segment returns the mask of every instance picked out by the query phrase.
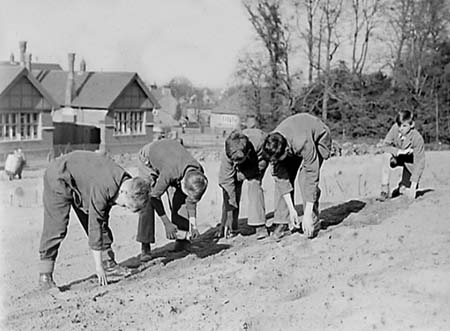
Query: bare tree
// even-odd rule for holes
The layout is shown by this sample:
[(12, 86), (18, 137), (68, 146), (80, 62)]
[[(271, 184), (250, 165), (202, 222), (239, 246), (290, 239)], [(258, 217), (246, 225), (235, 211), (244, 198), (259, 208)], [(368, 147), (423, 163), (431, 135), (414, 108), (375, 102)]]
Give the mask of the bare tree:
[(243, 4), (248, 14), (249, 19), (264, 44), (269, 56), (269, 61), (271, 74), (269, 80), (273, 122), (277, 121), (280, 115), (281, 107), (284, 103), (283, 99), (289, 100), (290, 105), (292, 102), (290, 77), (289, 72), (289, 32), (287, 26), (282, 20), (280, 4), (280, 0), (261, 0), (257, 1), (247, 0), (243, 0)]
[(342, 4), (343, 0), (322, 0), (320, 8), (324, 17), (325, 49), (325, 62), (324, 85), (324, 91), (322, 105), (322, 117), (325, 121), (327, 118), (328, 106), (328, 102), (330, 91), (330, 74), (331, 64), (333, 57), (340, 45), (337, 33), (336, 32), (338, 21), (341, 15), (342, 9)]
[[(361, 75), (366, 62), (370, 37), (372, 32), (376, 26), (377, 21), (376, 21), (380, 5), (380, 0), (352, 0), (352, 10), (354, 22), (353, 30), (352, 51), (352, 73)], [(361, 33), (363, 38), (362, 41), (359, 40)]]
[(247, 101), (246, 105), (249, 109), (256, 117), (258, 121), (262, 122), (262, 96), (267, 85), (268, 77), (270, 74), (269, 66), (263, 55), (259, 53), (245, 53), (239, 58), (235, 74), (236, 77), (240, 86), (242, 86), (242, 91)]
[[(307, 50), (308, 64), (308, 83), (311, 84), (313, 80), (313, 73), (315, 60), (314, 55), (315, 27), (315, 18), (318, 6), (321, 0), (294, 0), (296, 26), (301, 38), (305, 40)], [(303, 9), (306, 16), (307, 24), (305, 29), (303, 26), (302, 21)]]

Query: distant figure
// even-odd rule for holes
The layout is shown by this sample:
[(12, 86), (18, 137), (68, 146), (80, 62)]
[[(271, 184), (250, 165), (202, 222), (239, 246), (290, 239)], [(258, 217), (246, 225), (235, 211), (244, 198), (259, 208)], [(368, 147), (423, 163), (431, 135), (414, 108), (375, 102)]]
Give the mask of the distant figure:
[[(415, 199), (418, 186), (425, 167), (425, 156), (424, 141), (422, 136), (414, 127), (414, 122), (413, 113), (407, 110), (401, 110), (396, 117), (395, 122), (387, 134), (384, 140), (382, 150), (385, 152), (383, 160), (381, 178), (381, 192), (377, 200), (384, 201), (389, 198), (405, 193), (411, 199)], [(399, 167), (403, 167), (402, 178), (396, 189), (391, 193), (389, 189), (390, 173), (390, 168)]]
[(238, 220), (242, 187), (244, 180), (247, 180), (248, 188), (248, 225), (253, 227), (256, 232), (257, 239), (262, 239), (267, 237), (264, 194), (261, 184), (268, 162), (262, 158), (262, 148), (263, 142), (267, 134), (260, 130), (252, 128), (241, 131), (237, 130), (232, 131), (225, 141), (225, 150), (222, 155), (219, 172), (219, 185), (222, 189), (223, 193), (222, 213), (221, 224), (217, 236), (226, 238), (233, 235), (237, 234), (238, 228)]
[[(209, 183), (199, 162), (176, 140), (164, 139), (151, 142), (139, 150), (139, 171), (141, 176), (148, 179), (151, 183), (150, 200), (140, 215), (136, 240), (141, 243), (141, 261), (146, 262), (152, 259), (151, 252), (151, 244), (155, 242), (155, 211), (161, 219), (165, 229), (167, 239), (175, 239), (175, 250), (180, 251), (188, 249), (190, 244), (190, 238), (195, 239), (199, 234), (197, 227), (197, 203), (202, 197)], [(167, 192), (171, 211), (171, 220), (166, 214), (162, 200), (163, 195)]]
[(22, 171), (26, 164), (26, 161), (24, 153), (23, 153), (21, 148), (17, 148), (12, 154), (8, 154), (5, 164), (5, 172), (10, 180), (12, 180), (17, 176), (20, 180), (22, 177)]
[[(268, 135), (263, 146), (265, 156), (273, 164), (273, 175), (275, 182), (275, 200), (274, 223), (277, 225), (273, 233), (274, 239), (279, 240), (286, 234), (288, 225), (297, 228), (301, 226), (304, 233), (310, 238), (314, 236), (319, 229), (319, 200), (321, 192), (319, 186), (320, 171), (323, 161), (329, 158), (332, 144), (330, 130), (319, 118), (306, 113), (299, 113), (291, 116), (282, 121), (273, 132)], [(298, 172), (300, 189), (303, 200), (304, 214), (301, 223), (294, 205), (294, 182)]]
[(137, 212), (145, 206), (148, 200), (149, 192), (149, 183), (143, 179), (138, 177), (133, 178), (121, 167), (109, 158), (103, 156), (98, 153), (85, 151), (76, 151), (60, 157), (51, 162), (44, 174), (44, 188), (43, 193), (44, 215), (43, 229), (40, 241), (39, 285), (41, 289), (49, 289), (56, 286), (52, 277), (59, 248), (67, 233), (70, 211), (72, 207), (88, 237), (88, 242), (94, 259), (97, 276), (100, 285), (106, 285), (109, 277), (123, 277), (130, 274), (128, 269), (117, 264), (111, 247), (113, 240), (112, 232), (109, 226), (109, 214), (113, 205), (124, 207), (133, 212)]
[(246, 128), (248, 129), (257, 128), (259, 127), (258, 122), (255, 116), (248, 116), (246, 120)]

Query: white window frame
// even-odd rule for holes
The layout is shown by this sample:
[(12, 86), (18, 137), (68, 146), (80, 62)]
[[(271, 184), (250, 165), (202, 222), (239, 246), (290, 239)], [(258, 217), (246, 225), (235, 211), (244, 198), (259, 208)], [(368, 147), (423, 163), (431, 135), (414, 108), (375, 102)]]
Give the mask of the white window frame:
[(114, 110), (114, 136), (127, 136), (144, 135), (146, 134), (145, 123), (145, 110)]
[(36, 141), (42, 139), (41, 132), (41, 112), (37, 111), (8, 111), (0, 110), (0, 142), (29, 141)]

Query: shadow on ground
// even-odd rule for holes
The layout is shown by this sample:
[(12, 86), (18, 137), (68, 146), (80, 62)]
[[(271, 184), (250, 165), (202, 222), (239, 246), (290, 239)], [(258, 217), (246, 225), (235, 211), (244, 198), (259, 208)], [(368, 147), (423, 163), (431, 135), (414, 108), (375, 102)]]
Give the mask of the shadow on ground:
[[(347, 219), (350, 226), (362, 226), (372, 224), (377, 224), (387, 217), (403, 207), (407, 207), (408, 203), (402, 196), (385, 202), (378, 202), (374, 199), (369, 199), (365, 201), (356, 200), (352, 200), (333, 206), (323, 209), (320, 214), (321, 224), (320, 230), (326, 230), (331, 227), (337, 226)], [(138, 255), (121, 262), (120, 264), (134, 270), (131, 275), (137, 274), (157, 264), (166, 264), (175, 260), (183, 258), (190, 254), (194, 254), (199, 258), (204, 258), (218, 253), (231, 247), (231, 245), (220, 243), (217, 234), (220, 228), (220, 223), (216, 227), (208, 229), (205, 233), (201, 234), (197, 239), (193, 240), (191, 245), (186, 250), (180, 251), (174, 251), (174, 243), (170, 243), (152, 251), (153, 260), (145, 263), (141, 263)], [(247, 224), (248, 218), (241, 218), (238, 222), (239, 234), (243, 236), (250, 236), (255, 233), (255, 229)], [(88, 277), (74, 281), (66, 285), (59, 287), (60, 291), (67, 291), (73, 286), (89, 281), (96, 284), (96, 276), (92, 275)], [(417, 191), (417, 197), (421, 197), (426, 194), (433, 191), (433, 189), (425, 189)], [(303, 215), (303, 205), (295, 205), (298, 215)], [(274, 212), (266, 213), (266, 219), (270, 221), (274, 216)], [(353, 217), (348, 217), (353, 214), (358, 214), (358, 221)], [(121, 280), (114, 280), (109, 283), (115, 283)]]

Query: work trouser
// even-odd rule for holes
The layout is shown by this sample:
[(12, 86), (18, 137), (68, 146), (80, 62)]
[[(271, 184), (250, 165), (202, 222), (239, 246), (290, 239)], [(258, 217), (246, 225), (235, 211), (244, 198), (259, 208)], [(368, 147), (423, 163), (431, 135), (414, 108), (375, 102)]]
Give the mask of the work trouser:
[[(306, 203), (305, 198), (305, 193), (304, 189), (306, 185), (305, 183), (307, 175), (305, 169), (301, 165), (302, 157), (293, 156), (286, 159), (280, 164), (273, 166), (283, 166), (287, 170), (289, 181), (293, 189), (290, 193), (291, 199), (295, 207), (294, 193), (295, 189), (295, 179), (299, 171), (298, 183), (303, 200), (303, 206), (305, 209)], [(268, 226), (275, 224), (290, 224), (289, 211), (281, 191), (276, 182), (275, 184), (274, 197), (275, 208), (273, 221), (269, 222)], [(314, 202), (313, 211), (313, 217), (318, 219), (319, 215), (319, 200), (321, 192), (319, 187), (317, 187), (317, 198)], [(319, 171), (324, 159), (320, 155), (319, 160)]]
[[(261, 226), (266, 224), (264, 195), (261, 183), (261, 179), (251, 179), (247, 181), (248, 197), (248, 225), (253, 226)], [(233, 230), (238, 230), (238, 220), (240, 208), (240, 201), (242, 193), (242, 189), (243, 181), (235, 180), (235, 191), (237, 207), (230, 205), (229, 200), (229, 195), (226, 190), (222, 189), (223, 193), (223, 198), (221, 222), (222, 226), (228, 225)]]
[(389, 188), (390, 176), (391, 172), (391, 168), (399, 167), (403, 167), (402, 173), (402, 177), (400, 182), (398, 186), (400, 187), (403, 186), (409, 188), (411, 185), (411, 178), (414, 162), (414, 154), (394, 156), (388, 153), (383, 154), (382, 174), (381, 183), (382, 187), (386, 187)]
[[(41, 273), (48, 273), (53, 272), (55, 262), (61, 243), (66, 236), (68, 227), (70, 208), (72, 206), (86, 234), (89, 234), (88, 223), (88, 214), (75, 204), (71, 188), (67, 186), (64, 182), (58, 179), (57, 169), (51, 166), (44, 175), (44, 187), (43, 194), (44, 216), (43, 229), (40, 241), (40, 246), (39, 250), (41, 263), (39, 268)], [(113, 241), (113, 235), (106, 221), (102, 226), (102, 259), (107, 260), (114, 259), (114, 255), (111, 249), (111, 245)]]
[[(189, 231), (189, 220), (186, 205), (186, 196), (179, 186), (177, 187), (170, 187), (167, 192), (171, 210), (171, 222), (176, 226), (178, 230)], [(143, 243), (155, 243), (155, 212), (154, 208), (149, 200), (146, 206), (139, 214), (138, 226), (137, 230), (136, 241)], [(149, 168), (144, 165), (140, 165), (139, 170), (140, 176), (150, 179), (153, 184), (155, 179), (151, 177), (153, 173)]]

